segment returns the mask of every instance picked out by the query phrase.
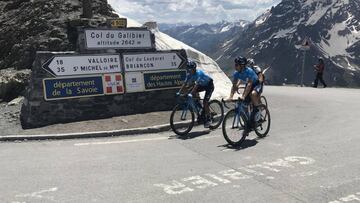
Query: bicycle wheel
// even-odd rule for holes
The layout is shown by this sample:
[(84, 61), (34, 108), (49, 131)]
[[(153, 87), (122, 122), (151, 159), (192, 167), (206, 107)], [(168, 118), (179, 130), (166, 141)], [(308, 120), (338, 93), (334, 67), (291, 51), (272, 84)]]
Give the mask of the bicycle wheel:
[(261, 104), (263, 104), (267, 107), (268, 106), (266, 97), (265, 96), (261, 96), (260, 99)]
[(216, 100), (213, 100), (209, 102), (210, 117), (211, 121), (209, 129), (215, 129), (219, 127), (224, 117), (224, 110), (222, 105), (220, 101)]
[(194, 118), (195, 118), (193, 110), (188, 108), (183, 105), (176, 105), (173, 110), (170, 117), (170, 124), (171, 128), (176, 134), (181, 136), (185, 135), (190, 132), (194, 125)]
[(263, 104), (259, 104), (261, 105), (257, 106), (258, 110), (258, 115), (255, 116), (255, 128), (254, 130), (258, 137), (265, 137), (268, 133), (270, 129), (271, 119), (270, 114), (268, 108)]
[(239, 116), (239, 114), (235, 112), (235, 109), (231, 109), (225, 116), (222, 125), (222, 129), (223, 135), (225, 139), (229, 144), (234, 146), (238, 146), (245, 140), (246, 136), (243, 132), (247, 128), (247, 124), (245, 116), (241, 113)]

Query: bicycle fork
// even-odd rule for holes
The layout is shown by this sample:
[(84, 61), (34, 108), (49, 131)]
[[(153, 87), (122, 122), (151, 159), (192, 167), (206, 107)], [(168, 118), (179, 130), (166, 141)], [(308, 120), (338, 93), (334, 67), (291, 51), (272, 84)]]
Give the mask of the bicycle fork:
[(191, 105), (186, 105), (182, 111), (181, 118), (181, 120), (186, 120), (188, 111), (191, 107)]

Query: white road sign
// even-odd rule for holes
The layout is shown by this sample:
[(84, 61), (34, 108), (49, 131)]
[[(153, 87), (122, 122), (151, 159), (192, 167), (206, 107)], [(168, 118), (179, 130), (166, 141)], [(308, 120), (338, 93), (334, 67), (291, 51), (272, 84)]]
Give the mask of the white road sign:
[(124, 54), (123, 57), (125, 70), (126, 72), (135, 71), (152, 71), (157, 70), (172, 69), (176, 69), (180, 67), (185, 61), (185, 59), (175, 52), (153, 52), (155, 53), (133, 54)]
[(126, 88), (126, 92), (132, 93), (133, 92), (143, 92), (145, 91), (144, 80), (143, 73), (139, 72), (129, 72), (125, 74)]
[(99, 74), (110, 73), (121, 72), (120, 57), (119, 55), (71, 55), (67, 56), (63, 55), (64, 56), (55, 56), (49, 60), (44, 64), (43, 63), (43, 68), (48, 71), (52, 74), (56, 76), (67, 76), (78, 75)]
[(92, 29), (94, 30), (88, 29), (90, 30), (85, 30), (86, 46), (89, 49), (137, 49), (141, 48), (146, 49), (150, 49), (154, 47), (151, 39), (151, 35), (149, 30), (145, 30), (117, 29), (116, 30), (112, 29)]

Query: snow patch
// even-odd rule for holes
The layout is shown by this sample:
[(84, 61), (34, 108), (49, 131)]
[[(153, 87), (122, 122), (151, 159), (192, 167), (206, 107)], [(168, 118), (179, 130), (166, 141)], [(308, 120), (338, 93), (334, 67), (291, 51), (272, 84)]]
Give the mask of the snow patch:
[(305, 25), (307, 26), (311, 25), (315, 25), (326, 13), (329, 9), (330, 8), (334, 5), (332, 4), (331, 4), (327, 6), (323, 7), (322, 4), (318, 3), (315, 9), (315, 12), (311, 15)]
[(283, 30), (279, 30), (278, 32), (273, 34), (270, 38), (270, 39), (273, 38), (282, 38), (286, 37), (290, 34), (294, 33), (297, 29), (296, 27), (294, 27), (287, 29)]
[(268, 10), (258, 18), (255, 20), (255, 25), (256, 27), (264, 23), (271, 15), (271, 14), (270, 10)]
[(355, 30), (351, 31), (347, 34), (342, 36), (343, 35), (339, 35), (339, 31), (343, 31), (348, 28), (347, 27), (346, 22), (341, 22), (343, 23), (338, 23), (333, 26), (331, 30), (327, 31), (330, 36), (331, 37), (327, 40), (328, 39), (322, 39), (320, 43), (320, 47), (330, 56), (332, 57), (340, 55), (345, 56), (351, 57), (349, 53), (345, 50), (348, 48), (352, 46), (352, 45), (360, 40), (360, 33)]
[(230, 30), (233, 26), (229, 25), (224, 27), (220, 30), (220, 33), (226, 32)]

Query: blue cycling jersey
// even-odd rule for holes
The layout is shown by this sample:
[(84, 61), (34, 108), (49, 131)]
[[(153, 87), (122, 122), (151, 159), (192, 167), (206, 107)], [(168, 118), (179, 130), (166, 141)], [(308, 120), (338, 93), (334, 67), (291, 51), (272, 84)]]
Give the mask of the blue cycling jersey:
[(194, 83), (201, 86), (207, 86), (212, 79), (212, 78), (207, 75), (202, 71), (200, 70), (196, 70), (195, 74), (187, 73), (187, 76), (185, 80), (185, 84), (186, 83), (196, 82)]
[(254, 70), (250, 69), (252, 68), (246, 67), (241, 71), (242, 72), (236, 71), (234, 72), (233, 76), (234, 80), (241, 80), (247, 83), (250, 80), (252, 80), (253, 83), (256, 84), (258, 80), (258, 77)]

